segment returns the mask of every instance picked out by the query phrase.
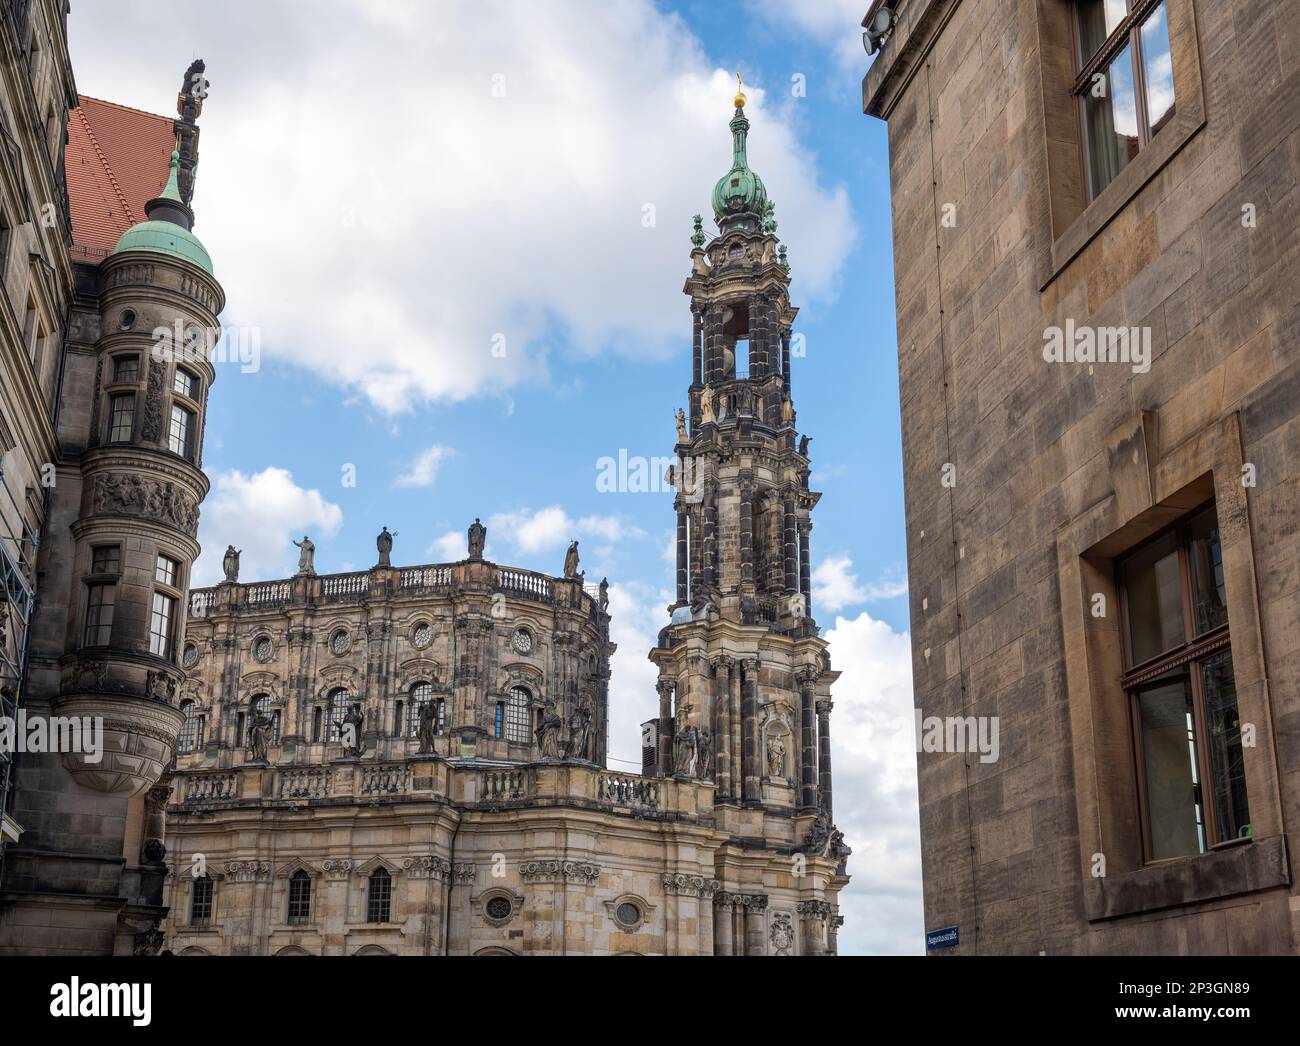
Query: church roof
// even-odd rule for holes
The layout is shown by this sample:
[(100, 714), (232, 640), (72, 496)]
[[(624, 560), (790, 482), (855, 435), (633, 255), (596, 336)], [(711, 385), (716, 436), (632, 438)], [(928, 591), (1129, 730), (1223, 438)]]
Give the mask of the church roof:
[(65, 165), (73, 231), (72, 259), (76, 261), (100, 262), (110, 254), (126, 231), (146, 219), (144, 203), (160, 195), (168, 180), (170, 155), (177, 145), (173, 118), (161, 116), (81, 95), (78, 107), (70, 111)]

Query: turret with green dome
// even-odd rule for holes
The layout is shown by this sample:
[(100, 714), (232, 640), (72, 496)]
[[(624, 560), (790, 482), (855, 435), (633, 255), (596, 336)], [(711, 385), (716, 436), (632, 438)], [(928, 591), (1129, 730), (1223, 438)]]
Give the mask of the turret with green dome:
[[(748, 165), (746, 147), (749, 122), (744, 112), (746, 97), (739, 89), (734, 99), (735, 114), (729, 125), (733, 135), (733, 163), (731, 168), (715, 185), (712, 196), (712, 204), (716, 220), (721, 228), (725, 219), (741, 215), (752, 215), (761, 218), (768, 209), (768, 197), (762, 180)], [(737, 78), (739, 88), (740, 78), (738, 73)]]
[(124, 233), (115, 247), (114, 255), (139, 251), (171, 256), (194, 264), (210, 275), (214, 274), (211, 259), (206, 249), (192, 231), (194, 216), (189, 206), (184, 203), (179, 190), (178, 177), (180, 158), (179, 152), (174, 150), (171, 154), (169, 178), (161, 194), (145, 204), (146, 220), (133, 226)]

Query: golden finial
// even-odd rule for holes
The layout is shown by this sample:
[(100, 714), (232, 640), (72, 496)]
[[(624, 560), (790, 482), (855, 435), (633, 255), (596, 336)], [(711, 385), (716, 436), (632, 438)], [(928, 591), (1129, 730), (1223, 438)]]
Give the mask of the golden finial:
[(742, 83), (741, 74), (737, 71), (737, 93), (733, 101), (735, 108), (743, 108), (746, 102), (746, 97), (742, 89)]

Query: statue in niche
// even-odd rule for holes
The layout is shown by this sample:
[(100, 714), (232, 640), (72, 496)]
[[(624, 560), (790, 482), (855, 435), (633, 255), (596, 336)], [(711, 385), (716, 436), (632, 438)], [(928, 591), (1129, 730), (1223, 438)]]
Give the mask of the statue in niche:
[(438, 735), (438, 717), (436, 701), (430, 699), (421, 704), (418, 716), (418, 726), (419, 754), (432, 754), (435, 750), (435, 739)]
[(566, 579), (576, 579), (581, 576), (578, 571), (579, 562), (578, 541), (574, 540), (570, 545), (567, 550), (564, 563), (563, 574)]
[(809, 444), (812, 438), (807, 435), (803, 435), (800, 440), (798, 452), (803, 457), (808, 457)]
[(589, 705), (585, 702), (580, 704), (570, 724), (570, 739), (568, 749), (567, 758), (585, 760), (589, 759), (588, 752), (592, 714)]
[(222, 561), (225, 580), (228, 583), (238, 583), (241, 550), (236, 550), (233, 545), (228, 545)]
[(269, 736), (273, 721), (272, 717), (266, 714), (262, 709), (255, 707), (252, 712), (250, 718), (248, 748), (248, 761), (253, 762), (267, 762), (267, 757)]
[(684, 704), (679, 707), (675, 729), (673, 761), (675, 773), (694, 778), (697, 774), (699, 749), (699, 729), (688, 725), (688, 718), (692, 705)]
[(364, 719), (364, 714), (360, 704), (353, 704), (343, 718), (339, 729), (340, 739), (343, 745), (345, 755), (358, 759), (363, 753), (364, 745), (361, 735), (361, 729)]
[(679, 408), (676, 413), (676, 417), (677, 439), (679, 443), (687, 442), (688, 438), (687, 421), (684, 409)]
[(603, 612), (607, 612), (609, 604), (609, 584), (606, 576), (600, 583), (598, 593), (598, 601), (599, 609)]
[(782, 400), (781, 411), (781, 420), (783, 425), (788, 426), (792, 425), (794, 417), (792, 401), (788, 395)]
[(542, 759), (562, 759), (562, 754), (560, 746), (560, 732), (563, 726), (563, 721), (557, 713), (554, 701), (548, 700), (535, 732), (536, 743)]
[(378, 567), (391, 567), (391, 553), (394, 538), (398, 534), (389, 532), (385, 525), (377, 537), (376, 543), (379, 556)]
[(716, 424), (716, 417), (714, 409), (714, 392), (710, 387), (706, 386), (702, 391), (700, 395), (701, 415), (701, 425)]
[(774, 734), (769, 736), (766, 750), (769, 774), (773, 777), (782, 778), (786, 777), (786, 748), (780, 736)]
[(712, 779), (712, 739), (708, 733), (700, 732), (698, 739), (698, 776), (702, 779)]
[(297, 576), (311, 576), (315, 574), (314, 565), (315, 544), (305, 535), (301, 542), (296, 541), (292, 543), (301, 550), (298, 565)]
[(476, 518), (474, 522), (468, 529), (468, 550), (469, 558), (473, 560), (479, 560), (483, 558), (486, 536), (486, 527), (482, 525), (480, 519)]

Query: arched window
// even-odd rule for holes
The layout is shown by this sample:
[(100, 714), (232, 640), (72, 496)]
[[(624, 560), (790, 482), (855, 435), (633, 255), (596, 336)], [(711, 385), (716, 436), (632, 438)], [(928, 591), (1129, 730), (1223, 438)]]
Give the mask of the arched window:
[(385, 923), (390, 921), (391, 911), (391, 876), (387, 869), (381, 866), (369, 875), (367, 897), (367, 921), (373, 923)]
[(304, 924), (310, 921), (311, 892), (312, 885), (310, 876), (304, 869), (297, 869), (289, 879), (287, 921), (290, 925)]
[(436, 702), (435, 709), (437, 716), (437, 731), (440, 735), (445, 732), (445, 702), (443, 698), (435, 698), (432, 684), (425, 682), (417, 682), (411, 686), (407, 708), (404, 736), (413, 737), (418, 735), (422, 709), (431, 701)]
[(203, 745), (204, 717), (197, 714), (195, 702), (187, 699), (181, 702), (180, 710), (184, 718), (178, 738), (178, 752), (182, 754), (194, 752)]
[(204, 876), (194, 879), (191, 894), (190, 917), (190, 925), (197, 927), (208, 926), (212, 918), (214, 881), (208, 876)]
[(350, 707), (350, 694), (346, 687), (339, 687), (330, 691), (329, 698), (329, 716), (327, 741), (334, 742), (339, 741), (341, 736), (341, 728)]
[(530, 744), (532, 740), (532, 733), (530, 707), (531, 695), (525, 687), (515, 686), (508, 691), (508, 701), (506, 709), (506, 737), (511, 743)]
[[(255, 716), (259, 713), (271, 719), (271, 725), (266, 743), (271, 746), (279, 744), (281, 720), (279, 710), (272, 711), (271, 706), (271, 698), (269, 694), (262, 693), (253, 695), (249, 702), (250, 708), (250, 714), (247, 721), (249, 735), (251, 735), (252, 723)], [(251, 743), (251, 736), (246, 736), (245, 744)]]

